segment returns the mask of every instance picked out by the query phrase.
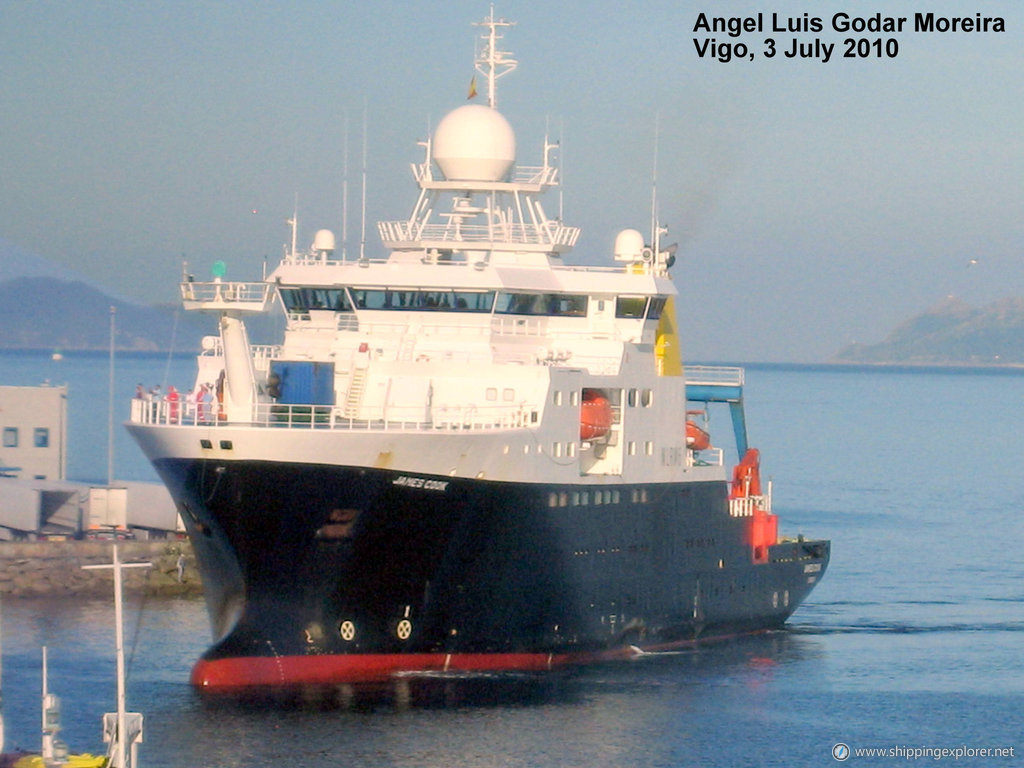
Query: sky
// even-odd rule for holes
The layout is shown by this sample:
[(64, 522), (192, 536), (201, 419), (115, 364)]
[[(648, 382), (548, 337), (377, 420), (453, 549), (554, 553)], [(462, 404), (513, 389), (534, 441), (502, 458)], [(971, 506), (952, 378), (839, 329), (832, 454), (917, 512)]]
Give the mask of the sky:
[[(655, 165), (659, 217), (679, 245), (678, 282), (684, 355), (702, 361), (824, 362), (849, 342), (880, 342), (897, 324), (953, 295), (977, 307), (1024, 291), (1024, 4), (1006, 0), (893, 2), (690, 0), (509, 2), (495, 6), (495, 14), (517, 23), (504, 38), (520, 67), (499, 81), (498, 106), (516, 129), (519, 163), (539, 166), (545, 131), (560, 142), (564, 220), (583, 229), (572, 262), (608, 264), (616, 231), (630, 226), (648, 232)], [(348, 252), (359, 251), (365, 114), (367, 255), (384, 256), (374, 222), (407, 218), (417, 195), (408, 166), (423, 159), (420, 142), (448, 111), (465, 103), (479, 22), (490, 8), (478, 0), (268, 3), (197, 0), (0, 0), (0, 238), (16, 249), (51, 260), (139, 302), (174, 302), (183, 259), (201, 276), (218, 260), (226, 261), (229, 279), (260, 279), (264, 263), (274, 266), (289, 235), (286, 223), (297, 203), (300, 244), (308, 244), (317, 228), (347, 229)], [(913, 15), (1004, 17), (1006, 32), (913, 32)], [(902, 34), (845, 34), (831, 29), (832, 15), (910, 17)], [(694, 30), (700, 13), (723, 17), (764, 15), (767, 31), (731, 36)], [(896, 57), (842, 58), (843, 39), (896, 39)], [(755, 57), (726, 62), (697, 53), (694, 38), (747, 44)], [(793, 40), (835, 44), (831, 60), (783, 56)], [(772, 13), (783, 19), (822, 18), (822, 32), (771, 32)], [(778, 40), (779, 55), (763, 56), (767, 37)], [(545, 210), (558, 213), (559, 197), (548, 195)]]

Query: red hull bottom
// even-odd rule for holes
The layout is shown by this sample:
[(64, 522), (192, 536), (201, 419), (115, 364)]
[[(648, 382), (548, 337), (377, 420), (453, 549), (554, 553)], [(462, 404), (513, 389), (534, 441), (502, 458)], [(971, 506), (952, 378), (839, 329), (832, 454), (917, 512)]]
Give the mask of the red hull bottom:
[(662, 653), (769, 631), (764, 629), (718, 635), (641, 647), (625, 646), (597, 653), (514, 653), (504, 654), (482, 653), (365, 654), (258, 657), (240, 657), (198, 661), (192, 670), (190, 683), (203, 691), (215, 692), (259, 688), (315, 686), (379, 683), (407, 676), (442, 674), (540, 673), (566, 667), (633, 658), (652, 653)]
[(445, 673), (541, 672), (567, 665), (574, 658), (566, 654), (532, 653), (510, 654), (368, 654), (230, 658), (198, 661), (191, 674), (191, 684), (206, 691), (214, 691), (259, 687), (347, 684), (384, 682), (403, 675)]

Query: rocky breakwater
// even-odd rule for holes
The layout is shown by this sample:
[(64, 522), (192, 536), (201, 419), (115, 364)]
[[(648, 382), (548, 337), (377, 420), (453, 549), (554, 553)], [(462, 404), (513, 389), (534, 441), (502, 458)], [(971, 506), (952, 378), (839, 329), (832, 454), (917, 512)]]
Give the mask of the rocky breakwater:
[[(112, 542), (103, 541), (25, 541), (21, 542), (0, 542), (0, 595), (6, 597), (112, 596), (113, 590), (113, 569), (82, 569), (83, 565), (108, 564), (112, 562)], [(188, 541), (118, 541), (119, 558), (124, 563), (149, 562), (153, 567), (125, 569), (122, 573), (125, 594), (174, 595), (200, 595), (202, 588), (191, 546)], [(179, 557), (181, 573), (179, 582)]]

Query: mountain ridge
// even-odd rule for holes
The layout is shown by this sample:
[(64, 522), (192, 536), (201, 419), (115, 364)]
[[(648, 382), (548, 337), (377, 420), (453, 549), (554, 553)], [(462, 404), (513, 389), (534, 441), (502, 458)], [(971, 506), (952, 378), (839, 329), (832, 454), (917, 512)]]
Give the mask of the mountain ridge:
[(923, 312), (901, 323), (881, 342), (874, 344), (853, 343), (840, 349), (829, 362), (841, 363), (957, 365), (1024, 365), (1024, 298), (1007, 297), (980, 307), (973, 307), (954, 297), (947, 297)]
[(202, 336), (215, 331), (208, 320), (185, 315), (169, 307), (137, 305), (111, 296), (84, 282), (43, 276), (23, 276), (0, 282), (0, 349), (42, 349), (85, 350), (108, 349), (110, 345), (110, 313), (114, 307), (115, 348), (124, 351), (166, 351), (172, 347), (196, 350)]

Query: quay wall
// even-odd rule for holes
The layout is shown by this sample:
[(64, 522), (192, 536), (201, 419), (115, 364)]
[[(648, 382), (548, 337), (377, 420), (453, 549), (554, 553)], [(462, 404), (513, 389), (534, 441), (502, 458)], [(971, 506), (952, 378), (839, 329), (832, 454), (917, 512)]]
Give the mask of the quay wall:
[[(80, 566), (112, 563), (112, 543), (108, 541), (45, 541), (0, 541), (0, 594), (3, 598), (76, 596), (113, 597), (113, 569), (84, 569)], [(191, 544), (186, 540), (130, 540), (118, 542), (119, 559), (124, 563), (149, 562), (152, 567), (123, 569), (123, 593), (172, 596), (201, 594), (202, 588)], [(178, 555), (183, 557), (184, 572), (180, 583), (178, 579)]]

